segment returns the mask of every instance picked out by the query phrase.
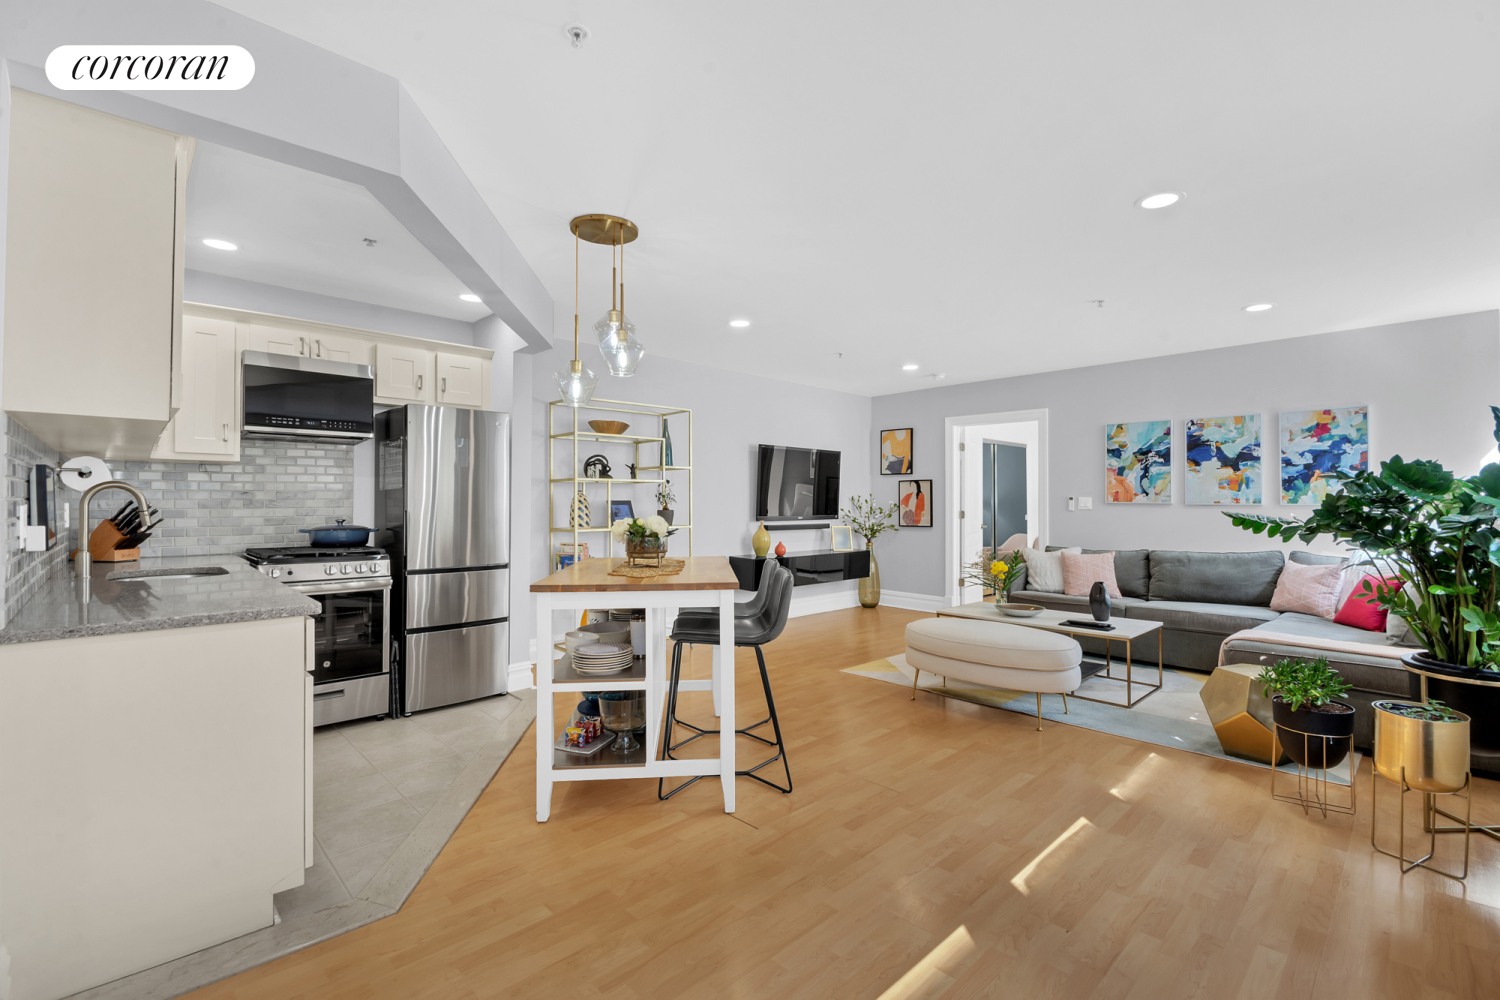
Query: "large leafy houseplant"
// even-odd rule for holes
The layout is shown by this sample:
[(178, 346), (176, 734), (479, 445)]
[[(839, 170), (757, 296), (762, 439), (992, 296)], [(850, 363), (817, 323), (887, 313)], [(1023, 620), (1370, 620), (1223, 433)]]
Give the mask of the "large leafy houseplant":
[[(1462, 479), (1435, 461), (1406, 461), (1395, 455), (1377, 472), (1335, 473), (1341, 488), (1325, 497), (1319, 507), (1303, 521), (1265, 515), (1226, 512), (1235, 525), (1274, 539), (1310, 541), (1326, 536), (1349, 545), (1390, 565), (1400, 579), (1416, 588), (1415, 598), (1401, 586), (1376, 588), (1371, 599), (1406, 622), (1433, 660), (1469, 668), (1500, 672), (1500, 480), (1500, 464), (1489, 463), (1476, 475)], [(1500, 407), (1491, 406), (1497, 440), (1500, 444)]]

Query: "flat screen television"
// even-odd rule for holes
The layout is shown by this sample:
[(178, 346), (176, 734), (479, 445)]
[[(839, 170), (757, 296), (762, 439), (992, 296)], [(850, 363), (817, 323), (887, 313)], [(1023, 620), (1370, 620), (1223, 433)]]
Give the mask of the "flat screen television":
[(755, 498), (755, 519), (769, 521), (835, 519), (839, 513), (840, 452), (793, 448), (761, 444), (759, 448), (757, 482)]

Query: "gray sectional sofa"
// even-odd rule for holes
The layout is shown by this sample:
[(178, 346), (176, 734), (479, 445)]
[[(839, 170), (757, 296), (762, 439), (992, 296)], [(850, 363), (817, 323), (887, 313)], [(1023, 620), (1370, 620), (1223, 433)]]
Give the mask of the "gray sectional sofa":
[[(1210, 672), (1218, 665), (1221, 647), (1229, 635), (1245, 630), (1308, 636), (1381, 646), (1397, 644), (1400, 634), (1372, 633), (1313, 616), (1273, 611), (1269, 606), (1285, 561), (1281, 551), (1235, 552), (1199, 552), (1164, 550), (1083, 550), (1087, 552), (1114, 551), (1116, 579), (1123, 596), (1112, 600), (1115, 616), (1162, 621), (1162, 654), (1166, 666)], [(1414, 679), (1393, 659), (1299, 648), (1278, 639), (1255, 640), (1248, 636), (1231, 642), (1225, 650), (1225, 663), (1268, 663), (1291, 656), (1327, 656), (1330, 665), (1355, 686), (1347, 698), (1357, 709), (1355, 745), (1368, 750), (1373, 740), (1372, 700), (1385, 697), (1411, 698), (1417, 695)], [(1026, 589), (1025, 579), (1019, 579), (1011, 600), (1088, 616), (1088, 598)], [(1294, 551), (1292, 561), (1319, 563), (1340, 561), (1332, 557)], [(1137, 660), (1154, 664), (1157, 652), (1151, 642), (1134, 650)], [(1103, 655), (1104, 640), (1081, 639), (1086, 652)]]

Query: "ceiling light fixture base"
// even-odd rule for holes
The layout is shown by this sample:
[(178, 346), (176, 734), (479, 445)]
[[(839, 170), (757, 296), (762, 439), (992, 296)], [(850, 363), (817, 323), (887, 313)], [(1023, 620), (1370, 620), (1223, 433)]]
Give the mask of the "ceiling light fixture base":
[(576, 217), (570, 221), (570, 229), (579, 239), (596, 244), (613, 246), (630, 243), (638, 238), (639, 230), (635, 223), (621, 217), (605, 214), (589, 214)]

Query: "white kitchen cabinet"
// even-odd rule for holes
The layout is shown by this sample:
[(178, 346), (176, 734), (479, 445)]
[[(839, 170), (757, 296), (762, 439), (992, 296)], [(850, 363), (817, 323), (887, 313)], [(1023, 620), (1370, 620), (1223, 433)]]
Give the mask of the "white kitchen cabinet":
[(376, 371), (375, 402), (397, 405), (410, 402), (431, 403), (434, 397), (433, 377), (435, 364), (433, 351), (409, 346), (381, 342), (376, 344)]
[(256, 323), (249, 324), (248, 349), (267, 353), (309, 357), (312, 348), (308, 334), (282, 328)]
[(0, 668), (0, 801), (5, 803), (0, 879), (6, 893), (0, 932), (9, 954), (10, 997), (63, 997), (273, 925), (273, 893), (303, 884), (307, 859), (306, 618), (301, 616), (5, 645)]
[(478, 357), (438, 351), (436, 355), (436, 402), (440, 404), (482, 408), (487, 405), (490, 361)]
[(91, 454), (109, 458), (147, 458), (172, 415), (175, 313), (183, 248), (177, 210), (187, 179), (186, 137), (21, 90), (12, 90), (9, 135), (7, 249), (5, 262), (3, 398), (6, 411), (48, 445), (68, 455)]
[(312, 332), (309, 336), (313, 358), (365, 365), (370, 365), (374, 363), (375, 346), (371, 341), (359, 338), (319, 332)]
[(223, 462), (239, 462), (242, 419), (240, 367), (236, 323), (188, 315), (183, 318), (181, 345), (181, 367), (183, 379), (182, 405), (170, 422), (152, 452), (151, 458), (165, 460), (212, 459)]

